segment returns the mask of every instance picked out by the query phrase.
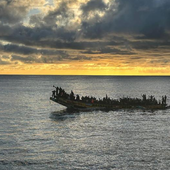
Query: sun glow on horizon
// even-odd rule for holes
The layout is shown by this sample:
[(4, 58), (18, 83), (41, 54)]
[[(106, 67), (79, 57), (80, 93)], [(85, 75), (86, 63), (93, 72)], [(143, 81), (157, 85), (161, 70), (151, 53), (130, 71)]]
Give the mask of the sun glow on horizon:
[(25, 65), (26, 66), (21, 65), (16, 68), (15, 67), (3, 66), (0, 69), (0, 74), (2, 75), (6, 74), (7, 75), (113, 75), (111, 76), (118, 75), (144, 75), (170, 75), (170, 67), (165, 68), (153, 67), (125, 67), (99, 66), (95, 66), (95, 64), (79, 64), (78, 62), (77, 67), (75, 64), (74, 66), (70, 64), (61, 64), (57, 65), (53, 64), (47, 64), (42, 66), (41, 64), (37, 64)]

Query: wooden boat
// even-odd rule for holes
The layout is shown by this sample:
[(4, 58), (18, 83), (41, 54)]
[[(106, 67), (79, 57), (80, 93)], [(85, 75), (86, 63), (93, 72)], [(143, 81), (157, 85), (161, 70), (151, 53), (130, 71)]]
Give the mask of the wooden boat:
[(166, 109), (170, 107), (165, 104), (142, 104), (138, 105), (134, 104), (120, 104), (122, 103), (116, 104), (110, 104), (102, 102), (97, 101), (93, 102), (85, 102), (81, 100), (73, 100), (66, 98), (65, 98), (61, 96), (57, 96), (53, 97), (50, 97), (50, 101), (51, 100), (66, 107), (70, 110), (83, 111), (101, 110), (105, 110), (107, 111), (111, 110), (128, 109), (136, 109), (151, 110), (162, 109)]

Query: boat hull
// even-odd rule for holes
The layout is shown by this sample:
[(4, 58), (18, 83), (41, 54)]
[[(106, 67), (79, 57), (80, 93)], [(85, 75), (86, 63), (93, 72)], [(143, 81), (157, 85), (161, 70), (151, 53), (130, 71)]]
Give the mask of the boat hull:
[(80, 101), (66, 99), (61, 97), (54, 97), (56, 98), (50, 97), (50, 101), (51, 100), (66, 107), (70, 110), (84, 111), (101, 110), (111, 110), (128, 109), (135, 109), (152, 110), (165, 109), (167, 108), (166, 105), (156, 104), (158, 105), (145, 105), (141, 106), (121, 105), (116, 105), (95, 103), (88, 103)]

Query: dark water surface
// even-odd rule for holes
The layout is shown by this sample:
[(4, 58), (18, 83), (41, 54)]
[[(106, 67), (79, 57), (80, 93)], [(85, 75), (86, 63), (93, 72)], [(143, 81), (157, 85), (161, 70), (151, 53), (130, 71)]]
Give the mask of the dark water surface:
[[(148, 95), (153, 95), (159, 100), (163, 94), (169, 97), (168, 102), (170, 105), (170, 77), (108, 77), (86, 76), (0, 76), (0, 170), (17, 169), (23, 170), (27, 169), (33, 170), (60, 169), (64, 170), (71, 169), (83, 169), (94, 170), (105, 169), (109, 170), (113, 169), (118, 170), (168, 170), (170, 166), (170, 110), (162, 110), (153, 112), (137, 110), (131, 111), (126, 110), (105, 112), (97, 111), (71, 114), (66, 112), (64, 107), (49, 101), (53, 85), (62, 86), (69, 93), (72, 89), (76, 94), (85, 95), (92, 95), (98, 98), (104, 97), (106, 94), (111, 97), (116, 98), (125, 96), (138, 97), (145, 93)], [(63, 113), (63, 117), (58, 115)]]

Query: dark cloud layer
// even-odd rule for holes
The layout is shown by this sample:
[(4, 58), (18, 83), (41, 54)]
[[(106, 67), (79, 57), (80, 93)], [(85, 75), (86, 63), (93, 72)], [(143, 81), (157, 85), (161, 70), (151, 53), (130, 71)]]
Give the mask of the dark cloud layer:
[[(39, 14), (35, 14), (30, 17), (29, 23), (32, 26), (24, 25), (23, 22), (30, 9), (30, 5), (23, 5), (26, 1), (20, 1), (21, 6), (16, 1), (2, 0), (0, 3), (0, 40), (4, 40), (14, 44), (0, 45), (1, 52), (10, 53), (14, 54), (11, 60), (19, 60), (25, 63), (38, 62), (50, 63), (62, 60), (59, 56), (63, 56), (65, 59), (76, 60), (90, 60), (90, 58), (83, 56), (87, 54), (104, 54), (117, 55), (115, 54), (124, 55), (134, 55), (138, 52), (134, 50), (152, 50), (162, 46), (169, 48), (170, 44), (169, 40), (170, 36), (170, 0), (119, 0), (111, 1), (107, 4), (102, 0), (90, 0), (85, 4), (80, 3), (79, 6), (75, 7), (79, 1), (69, 1), (65, 0), (60, 2), (57, 6), (43, 15)], [(79, 54), (84, 54), (73, 57), (65, 52), (57, 51), (58, 49), (65, 50), (72, 50), (79, 51)], [(42, 53), (45, 57), (40, 59), (35, 56)], [(7, 61), (1, 59), (0, 63), (5, 65)], [(75, 9), (81, 11), (80, 15), (76, 13)], [(45, 47), (49, 49), (47, 50), (42, 49)], [(58, 55), (55, 59), (54, 55)], [(24, 57), (19, 55), (26, 55)], [(41, 49), (37, 49), (38, 46)]]
[(14, 44), (10, 44), (4, 45), (0, 44), (0, 51), (8, 53), (12, 53), (26, 55), (33, 55), (31, 54), (40, 55), (61, 55), (65, 56), (67, 54), (63, 51), (52, 50), (50, 49), (51, 50), (41, 49), (34, 48), (18, 45)]
[(21, 21), (26, 14), (28, 12), (26, 7), (22, 6), (16, 7), (13, 6), (12, 1), (6, 0), (7, 1), (3, 0), (0, 3), (0, 22), (6, 24), (15, 24), (17, 22)]
[(86, 3), (88, 4), (84, 4), (81, 6), (82, 12), (83, 10), (83, 15), (88, 15), (90, 11), (91, 12), (92, 11), (93, 12), (97, 10), (98, 12), (98, 10), (101, 11), (105, 10), (107, 7), (107, 5), (102, 1), (104, 0), (91, 0)]
[(8, 61), (9, 62), (5, 61), (2, 61), (1, 59), (1, 63), (9, 64), (14, 61), (14, 62), (18, 62), (18, 61), (23, 63), (26, 64), (40, 63), (47, 64), (54, 64), (54, 63), (56, 64), (62, 61), (80, 61), (91, 60), (91, 58), (81, 55), (71, 57), (67, 55), (52, 56), (48, 56), (42, 55), (43, 56), (30, 55), (26, 57), (27, 56), (13, 55), (12, 54), (10, 62)]
[(153, 0), (118, 0), (116, 1), (117, 5), (117, 9), (116, 10), (112, 10), (113, 6), (107, 11), (105, 15), (101, 20), (102, 21), (98, 22), (92, 24), (84, 21), (85, 22), (81, 25), (84, 31), (84, 36), (90, 38), (97, 38), (113, 32), (118, 33), (139, 33), (146, 37), (147, 38), (152, 38), (150, 39), (157, 38), (165, 38), (166, 36), (166, 31), (169, 30), (170, 22), (170, 1), (165, 0), (161, 0), (164, 2)]
[[(116, 33), (120, 32), (125, 33), (138, 33), (142, 34), (148, 38), (164, 38), (167, 33), (170, 27), (170, 1), (164, 0), (161, 1), (157, 0), (118, 0), (114, 3), (109, 5), (105, 4), (102, 0), (91, 0), (79, 7), (83, 11), (83, 15), (88, 15), (89, 12), (94, 12), (97, 10), (101, 11), (105, 11), (104, 16), (100, 17), (100, 20), (91, 22), (89, 19), (82, 19), (82, 31), (85, 38), (100, 38), (110, 33)], [(19, 29), (14, 29), (13, 34), (19, 37), (22, 33), (23, 35), (29, 38), (34, 38), (35, 41), (39, 41), (40, 39), (53, 37), (66, 41), (74, 41), (76, 37), (77, 30), (70, 31), (65, 27), (58, 27), (56, 23), (58, 19), (57, 16), (61, 16), (63, 21), (71, 18), (72, 16), (66, 1), (65, 1), (60, 4), (58, 8), (53, 11), (50, 11), (46, 16), (42, 17), (38, 15), (33, 15), (29, 21), (39, 27), (29, 28), (18, 25)], [(26, 6), (23, 10), (20, 6), (16, 8), (9, 7), (8, 1), (4, 1), (7, 3), (0, 4), (0, 13), (1, 23), (11, 23), (19, 21), (25, 16), (27, 10)], [(20, 33), (20, 35), (15, 33)]]

